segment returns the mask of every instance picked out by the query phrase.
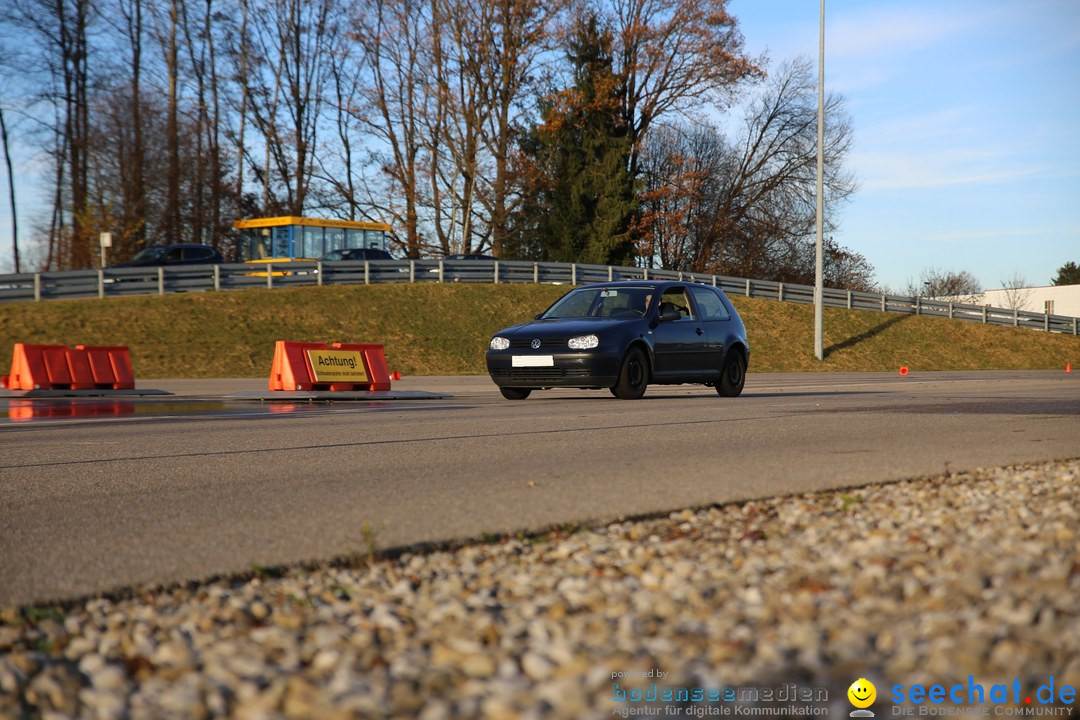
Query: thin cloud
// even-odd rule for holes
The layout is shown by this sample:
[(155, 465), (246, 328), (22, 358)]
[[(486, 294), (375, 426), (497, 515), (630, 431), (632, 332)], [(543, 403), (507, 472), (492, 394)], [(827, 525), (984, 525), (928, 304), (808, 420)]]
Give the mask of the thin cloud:
[(1035, 159), (1038, 155), (1029, 138), (1014, 138), (1007, 143), (988, 119), (994, 116), (986, 110), (973, 105), (944, 106), (930, 111), (897, 116), (866, 124), (857, 136), (855, 150), (849, 158), (864, 190), (929, 189), (970, 185), (1000, 184), (1053, 173), (1054, 169)]
[(952, 145), (958, 140), (970, 137), (987, 118), (986, 112), (977, 107), (966, 105), (939, 107), (930, 111), (891, 116), (860, 129), (859, 136), (862, 142), (877, 146), (902, 144), (911, 145), (933, 141), (944, 141)]
[[(1041, 168), (1027, 166), (1011, 167), (986, 167), (992, 164), (986, 159), (977, 159), (970, 153), (951, 153), (944, 155), (934, 155), (914, 156), (908, 153), (873, 153), (853, 157), (852, 164), (856, 167), (861, 189), (865, 191), (930, 189), (949, 187), (1006, 183), (1040, 176), (1043, 172)], [(858, 172), (863, 168), (873, 168), (868, 172)]]
[(918, 6), (909, 4), (886, 7), (879, 6), (869, 10), (842, 14), (827, 23), (827, 52), (834, 57), (846, 60), (868, 57), (879, 58), (890, 55), (907, 55), (943, 43), (969, 31), (985, 22), (986, 17), (973, 12), (971, 7), (959, 8), (950, 12), (938, 6)]
[(928, 234), (927, 239), (935, 243), (946, 244), (969, 244), (973, 242), (990, 242), (1023, 238), (1035, 238), (1059, 236), (1064, 233), (1077, 233), (1080, 228), (1055, 226), (1056, 227), (1011, 227), (964, 231), (960, 230)]

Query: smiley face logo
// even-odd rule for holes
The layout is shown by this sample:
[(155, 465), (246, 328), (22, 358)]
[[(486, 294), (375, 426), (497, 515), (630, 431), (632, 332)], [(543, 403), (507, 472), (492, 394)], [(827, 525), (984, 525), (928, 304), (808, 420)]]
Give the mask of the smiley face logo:
[(866, 708), (873, 704), (876, 698), (876, 688), (871, 682), (864, 678), (860, 678), (848, 688), (847, 696), (850, 702), (857, 708)]

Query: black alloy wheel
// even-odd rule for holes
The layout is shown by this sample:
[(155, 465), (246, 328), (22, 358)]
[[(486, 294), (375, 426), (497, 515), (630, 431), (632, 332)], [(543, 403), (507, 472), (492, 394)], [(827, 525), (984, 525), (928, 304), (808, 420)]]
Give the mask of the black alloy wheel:
[(644, 354), (640, 348), (634, 347), (629, 350), (624, 358), (617, 383), (610, 389), (612, 394), (617, 398), (627, 400), (638, 399), (642, 397), (647, 389), (648, 379), (648, 364)]
[(746, 372), (746, 358), (740, 349), (732, 348), (725, 358), (720, 381), (716, 386), (718, 394), (725, 397), (736, 397), (740, 395), (744, 387)]

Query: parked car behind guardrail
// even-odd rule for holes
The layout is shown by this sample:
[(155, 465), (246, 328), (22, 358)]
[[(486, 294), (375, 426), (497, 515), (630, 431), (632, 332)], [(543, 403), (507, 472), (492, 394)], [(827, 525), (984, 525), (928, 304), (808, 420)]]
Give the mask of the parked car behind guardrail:
[(174, 244), (150, 246), (143, 249), (130, 260), (112, 265), (114, 268), (219, 264), (224, 263), (224, 259), (219, 251), (208, 245), (193, 243), (178, 243)]

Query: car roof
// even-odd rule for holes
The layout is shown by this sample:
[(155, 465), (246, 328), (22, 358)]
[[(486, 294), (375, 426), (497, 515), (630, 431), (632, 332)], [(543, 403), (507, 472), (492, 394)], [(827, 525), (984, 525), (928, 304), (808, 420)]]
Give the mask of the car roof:
[(154, 245), (148, 245), (143, 249), (160, 248), (184, 248), (188, 249), (193, 248), (205, 248), (214, 249), (212, 246), (200, 243), (170, 243), (172, 244)]
[(389, 251), (379, 248), (351, 247), (345, 248), (336, 248), (328, 251), (323, 255), (340, 254), (351, 254), (360, 253), (364, 254), (368, 253), (383, 254), (390, 254)]
[(624, 280), (592, 283), (578, 286), (576, 289), (611, 287), (639, 287), (662, 288), (673, 286), (686, 286), (690, 285), (695, 286), (708, 287), (719, 290), (719, 288), (703, 283), (684, 280), (655, 280), (651, 279), (647, 280)]

